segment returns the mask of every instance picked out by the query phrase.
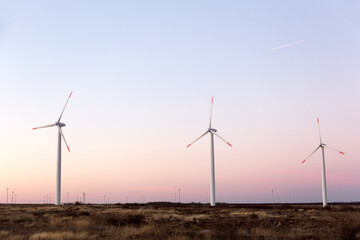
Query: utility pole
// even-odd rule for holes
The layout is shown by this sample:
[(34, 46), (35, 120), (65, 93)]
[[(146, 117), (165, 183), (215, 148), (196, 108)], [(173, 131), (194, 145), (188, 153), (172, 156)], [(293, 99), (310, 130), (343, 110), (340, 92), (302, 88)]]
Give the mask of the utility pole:
[(78, 195), (77, 193), (76, 201), (78, 202)]
[(49, 202), (51, 205), (51, 196), (49, 196)]
[(104, 206), (106, 203), (106, 194), (104, 194)]
[(12, 200), (11, 202), (13, 205), (14, 201), (13, 203), (14, 197), (14, 191), (12, 191)]
[(67, 192), (67, 203), (69, 203), (69, 192)]
[(128, 202), (128, 196), (126, 196), (126, 205)]
[(8, 205), (8, 194), (9, 188), (7, 188), (7, 198), (6, 202)]
[(48, 193), (46, 196), (46, 203), (48, 204), (49, 203), (48, 198)]
[(83, 192), (83, 204), (85, 204), (85, 192)]
[(17, 194), (15, 194), (15, 205), (17, 201), (16, 202), (17, 196)]
[(272, 204), (274, 204), (274, 199), (273, 194), (274, 190), (272, 190)]
[(180, 199), (180, 193), (181, 189), (179, 187), (178, 192), (179, 204), (181, 202)]

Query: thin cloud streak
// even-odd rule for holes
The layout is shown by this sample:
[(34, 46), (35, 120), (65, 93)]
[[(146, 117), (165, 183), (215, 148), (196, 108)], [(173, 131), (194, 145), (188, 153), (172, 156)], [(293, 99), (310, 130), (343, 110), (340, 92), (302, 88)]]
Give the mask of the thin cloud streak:
[(307, 40), (309, 40), (309, 38), (305, 39), (299, 40), (286, 44), (273, 48), (272, 49), (272, 50), (276, 50), (287, 47), (303, 42)]

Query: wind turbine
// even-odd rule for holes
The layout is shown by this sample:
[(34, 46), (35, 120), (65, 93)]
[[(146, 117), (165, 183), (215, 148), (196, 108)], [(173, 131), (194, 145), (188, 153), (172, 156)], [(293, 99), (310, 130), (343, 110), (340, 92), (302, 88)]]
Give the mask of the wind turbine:
[(319, 118), (317, 118), (318, 130), (319, 134), (320, 144), (306, 159), (302, 161), (302, 165), (307, 159), (309, 159), (320, 147), (322, 151), (322, 193), (323, 207), (326, 207), (327, 205), (327, 195), (326, 180), (325, 163), (324, 148), (326, 148), (337, 152), (341, 154), (344, 154), (344, 152), (339, 151), (333, 148), (328, 146), (322, 142), (320, 131), (319, 120)]
[(56, 126), (58, 127), (58, 143), (57, 162), (57, 171), (56, 186), (57, 184), (56, 193), (56, 205), (60, 205), (61, 193), (61, 139), (62, 137), (68, 150), (70, 153), (70, 149), (67, 143), (61, 128), (66, 126), (65, 124), (60, 122), (61, 119), (65, 109), (72, 94), (72, 92), (71, 92), (60, 115), (59, 119), (53, 124), (43, 126), (34, 128), (32, 129), (34, 130), (42, 128), (44, 128)]
[(210, 137), (211, 143), (210, 141), (211, 161), (211, 170), (210, 189), (210, 202), (211, 206), (215, 206), (216, 205), (215, 198), (215, 175), (214, 156), (214, 135), (216, 136), (226, 143), (231, 147), (232, 147), (232, 145), (218, 134), (216, 129), (212, 128), (211, 129), (212, 112), (213, 100), (213, 96), (211, 101), (210, 116), (210, 121), (208, 129), (199, 137), (189, 144), (186, 148), (190, 147), (193, 144), (208, 133), (210, 133)]

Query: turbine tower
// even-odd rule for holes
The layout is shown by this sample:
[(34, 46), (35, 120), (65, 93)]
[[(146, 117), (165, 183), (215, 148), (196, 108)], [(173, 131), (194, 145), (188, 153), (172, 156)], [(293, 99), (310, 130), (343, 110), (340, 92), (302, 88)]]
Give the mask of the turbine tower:
[(323, 207), (325, 208), (327, 205), (327, 195), (326, 180), (325, 163), (324, 148), (326, 148), (337, 152), (341, 154), (344, 154), (344, 152), (339, 151), (333, 148), (328, 146), (322, 142), (320, 131), (319, 120), (319, 118), (317, 118), (318, 130), (319, 134), (320, 144), (306, 159), (302, 161), (302, 165), (307, 159), (309, 159), (320, 147), (322, 151), (322, 195)]
[(33, 128), (33, 130), (50, 127), (57, 126), (58, 128), (58, 142), (57, 161), (57, 169), (56, 188), (56, 205), (60, 205), (61, 193), (61, 139), (62, 137), (68, 150), (70, 153), (70, 150), (63, 133), (61, 129), (61, 128), (66, 126), (65, 124), (60, 122), (61, 119), (65, 109), (72, 94), (72, 92), (71, 92), (67, 100), (58, 120), (53, 124), (43, 126), (39, 127)]
[(208, 129), (199, 137), (189, 144), (186, 148), (190, 147), (193, 144), (208, 133), (210, 133), (210, 143), (211, 163), (211, 170), (210, 189), (210, 202), (211, 206), (215, 206), (216, 205), (215, 198), (215, 175), (214, 156), (214, 135), (216, 136), (226, 143), (231, 147), (232, 147), (232, 145), (218, 134), (216, 129), (212, 128), (211, 129), (212, 112), (213, 100), (213, 96), (211, 101), (210, 116), (210, 121)]

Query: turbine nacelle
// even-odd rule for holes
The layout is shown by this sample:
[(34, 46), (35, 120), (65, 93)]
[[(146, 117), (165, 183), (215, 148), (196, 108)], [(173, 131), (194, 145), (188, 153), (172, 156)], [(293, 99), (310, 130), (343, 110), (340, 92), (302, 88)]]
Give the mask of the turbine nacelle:
[(218, 131), (216, 129), (210, 128), (209, 127), (208, 132), (212, 133), (216, 133)]
[(61, 127), (65, 127), (67, 125), (65, 124), (60, 122), (56, 122), (55, 125), (61, 128)]

